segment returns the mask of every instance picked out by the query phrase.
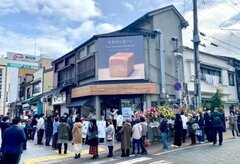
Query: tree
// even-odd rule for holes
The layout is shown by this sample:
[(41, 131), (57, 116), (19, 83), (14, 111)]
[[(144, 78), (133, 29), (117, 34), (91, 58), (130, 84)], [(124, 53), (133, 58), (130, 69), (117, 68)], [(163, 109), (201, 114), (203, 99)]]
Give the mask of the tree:
[(224, 104), (222, 100), (221, 101), (222, 96), (223, 98), (222, 89), (218, 88), (216, 91), (216, 93), (212, 96), (211, 101), (211, 108), (213, 111), (216, 106), (219, 110), (219, 112), (224, 113)]

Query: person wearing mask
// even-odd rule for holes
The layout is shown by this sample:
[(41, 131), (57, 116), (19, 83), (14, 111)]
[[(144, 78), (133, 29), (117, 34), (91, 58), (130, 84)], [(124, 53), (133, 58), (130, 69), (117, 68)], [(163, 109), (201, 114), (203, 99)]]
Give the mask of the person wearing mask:
[(210, 110), (206, 110), (204, 114), (205, 126), (205, 131), (208, 142), (212, 142), (212, 130), (211, 115), (211, 111)]
[(44, 134), (45, 125), (44, 121), (45, 123), (43, 116), (44, 118), (44, 114), (40, 114), (40, 117), (37, 123), (37, 144), (42, 145), (42, 141)]
[(68, 145), (69, 137), (69, 132), (70, 128), (68, 124), (66, 123), (67, 121), (65, 117), (62, 117), (60, 121), (60, 123), (58, 127), (58, 151), (60, 155), (62, 152), (62, 144), (64, 144), (64, 154), (67, 154)]
[(55, 151), (58, 147), (57, 143), (58, 139), (58, 133), (59, 119), (57, 116), (54, 120), (52, 127), (53, 125), (53, 131), (52, 135), (53, 135), (52, 143), (52, 147)]
[(45, 135), (46, 137), (45, 146), (50, 146), (50, 143), (53, 132), (53, 123), (52, 119), (50, 115), (47, 115), (47, 119), (45, 121)]
[(196, 122), (199, 126), (198, 132), (199, 130), (200, 132), (197, 136), (198, 142), (199, 144), (203, 144), (205, 141), (205, 132), (204, 134), (205, 123), (202, 111), (200, 109), (199, 111), (196, 118)]
[(94, 156), (90, 159), (95, 159), (99, 158), (98, 151), (98, 143), (99, 145), (98, 138), (98, 128), (96, 123), (96, 119), (91, 119), (90, 122), (88, 129), (87, 136), (87, 142), (90, 147), (89, 148), (89, 154), (92, 155)]
[(218, 110), (220, 110), (216, 107), (215, 109), (214, 107), (214, 111), (211, 115), (211, 119), (213, 132), (213, 145), (216, 145), (217, 141), (217, 132), (219, 136), (219, 145), (222, 145), (223, 137), (223, 129), (225, 128), (224, 125), (224, 118), (223, 114), (219, 113)]
[(130, 153), (131, 141), (132, 132), (131, 119), (127, 118), (122, 128), (119, 132), (121, 135), (121, 148), (122, 152), (121, 157), (129, 157)]
[(4, 133), (1, 148), (1, 150), (3, 154), (3, 164), (19, 164), (23, 150), (23, 144), (26, 140), (26, 136), (23, 130), (24, 129), (19, 128), (19, 127), (21, 124), (21, 120), (19, 117), (15, 117), (12, 121), (13, 126), (6, 129)]
[[(237, 119), (237, 115), (235, 115), (234, 111), (231, 111), (229, 117), (228, 116), (229, 124), (229, 128), (232, 132), (232, 134), (234, 138), (238, 138), (239, 130), (238, 132)], [(236, 135), (235, 133), (236, 131)]]
[[(194, 116), (191, 114), (189, 114), (189, 121), (187, 122), (189, 135), (191, 139), (191, 142), (190, 146), (196, 145), (196, 138), (195, 134), (196, 130), (200, 127), (199, 126), (196, 122), (195, 119), (196, 121), (196, 117), (192, 117)], [(197, 127), (194, 127), (194, 123), (195, 125)]]
[[(26, 137), (27, 138), (27, 133), (26, 120), (21, 120), (21, 123), (19, 127), (22, 129), (23, 129), (24, 132)], [(23, 141), (23, 150), (27, 150), (27, 139), (26, 139), (24, 143)]]
[(186, 117), (184, 112), (181, 112), (181, 117), (183, 126), (182, 135), (182, 142), (185, 143), (186, 142), (187, 128), (187, 124), (186, 124), (188, 120), (188, 118)]
[(72, 142), (74, 145), (74, 149), (75, 157), (73, 158), (77, 159), (81, 157), (82, 145), (82, 130), (83, 124), (82, 126), (81, 120), (78, 116), (77, 118), (76, 116), (75, 121), (72, 131), (72, 135), (73, 137)]
[(181, 139), (182, 131), (183, 127), (181, 118), (180, 114), (177, 113), (176, 116), (174, 123), (174, 144), (170, 146), (172, 147), (176, 147), (174, 148), (181, 147)]
[(168, 134), (168, 127), (167, 120), (164, 115), (160, 115), (160, 116), (162, 119), (160, 126), (160, 130), (163, 144), (163, 149), (164, 151), (168, 150), (168, 142), (167, 138)]
[(3, 136), (5, 129), (6, 129), (10, 127), (10, 120), (8, 116), (4, 116), (6, 117), (3, 117), (1, 124), (0, 122), (1, 132), (1, 136), (3, 140)]
[(141, 154), (148, 154), (146, 149), (144, 145), (146, 139), (147, 133), (147, 125), (146, 121), (144, 117), (140, 117), (141, 124), (142, 128), (142, 135), (140, 143), (141, 150)]
[(110, 119), (106, 122), (108, 123), (108, 127), (106, 129), (106, 144), (108, 147), (109, 152), (107, 157), (113, 157), (114, 142), (114, 138), (115, 132), (112, 120)]
[(142, 126), (139, 119), (138, 118), (135, 120), (135, 124), (132, 129), (132, 154), (135, 154), (135, 147), (137, 144), (137, 154), (140, 154), (140, 143), (142, 135)]
[(34, 137), (37, 130), (37, 126), (38, 118), (39, 117), (38, 114), (35, 114), (33, 118), (32, 117), (31, 125), (30, 125), (32, 130), (31, 137), (32, 140), (34, 140)]

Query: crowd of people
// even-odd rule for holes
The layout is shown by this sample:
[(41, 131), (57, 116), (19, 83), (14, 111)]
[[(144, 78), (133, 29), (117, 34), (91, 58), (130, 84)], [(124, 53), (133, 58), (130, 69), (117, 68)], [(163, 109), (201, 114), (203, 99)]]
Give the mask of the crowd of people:
[[(73, 114), (69, 116), (65, 114), (59, 118), (48, 115), (46, 117), (42, 114), (38, 115), (37, 114), (32, 117), (27, 115), (23, 120), (17, 117), (10, 122), (10, 117), (3, 117), (0, 125), (2, 134), (2, 140), (1, 151), (3, 154), (3, 159), (11, 163), (11, 160), (17, 163), (20, 161), (22, 151), (27, 149), (27, 141), (32, 140), (39, 145), (52, 146), (52, 149), (57, 150), (59, 154), (62, 154), (62, 144), (63, 146), (63, 154), (67, 154), (68, 148), (68, 144), (72, 142), (75, 154), (74, 158), (77, 159), (81, 157), (81, 153), (83, 148), (83, 144), (89, 145), (89, 154), (92, 155), (92, 159), (99, 158), (98, 150), (99, 142), (99, 133), (96, 119), (91, 117), (86, 119), (81, 118)], [(168, 119), (163, 116), (165, 115), (160, 115), (161, 119), (160, 125), (158, 128), (162, 140), (163, 150), (165, 151), (169, 149), (168, 137), (169, 135), (169, 129), (174, 129), (174, 141), (171, 147), (180, 147), (186, 140), (188, 133), (191, 140), (190, 146), (203, 143), (207, 140), (215, 145), (217, 142), (217, 133), (219, 145), (222, 145), (223, 137), (223, 133), (225, 130), (225, 118), (223, 114), (219, 113), (216, 107), (212, 113), (209, 109), (204, 111), (200, 110), (195, 114), (183, 113), (185, 112), (177, 113), (173, 124), (168, 124)], [(147, 154), (146, 143), (147, 143), (148, 127), (147, 121), (145, 117), (128, 118), (124, 120), (118, 111), (118, 116), (114, 117), (109, 117), (107, 120), (107, 126), (105, 130), (105, 143), (108, 148), (108, 153), (107, 157), (113, 157), (114, 145), (117, 142), (121, 142), (121, 157), (127, 157), (131, 154), (136, 155)], [(228, 123), (234, 137), (239, 136), (240, 120), (240, 112), (231, 112), (228, 118)], [(87, 121), (89, 121), (87, 133), (85, 137), (83, 137), (83, 121)]]

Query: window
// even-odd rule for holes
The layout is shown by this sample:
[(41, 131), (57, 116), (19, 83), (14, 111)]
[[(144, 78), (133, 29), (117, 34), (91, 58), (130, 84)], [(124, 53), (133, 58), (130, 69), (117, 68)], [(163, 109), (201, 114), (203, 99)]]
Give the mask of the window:
[(79, 81), (95, 76), (95, 56), (92, 56), (82, 61), (77, 64), (77, 75), (78, 81)]
[(69, 84), (71, 84), (73, 81), (72, 75), (73, 71), (73, 67), (71, 66), (63, 70), (58, 73), (58, 87), (63, 86)]
[(33, 84), (33, 94), (35, 94), (41, 92), (41, 82), (40, 81), (38, 82)]
[(85, 49), (81, 49), (80, 51), (79, 49), (77, 56), (77, 60), (81, 59), (86, 56), (85, 51)]
[(214, 77), (218, 77), (218, 82), (216, 83), (221, 83), (222, 81), (221, 73), (221, 69), (209, 66), (203, 65), (200, 66), (201, 76), (201, 80), (207, 81), (209, 79), (206, 79), (206, 75), (211, 75), (212, 77), (216, 76)]
[(32, 88), (27, 88), (27, 99), (31, 97), (30, 89)]
[(231, 86), (235, 86), (235, 77), (234, 79), (235, 75), (234, 72), (228, 72), (228, 78), (230, 87)]
[(95, 44), (91, 44), (87, 46), (87, 53), (88, 55), (94, 52), (95, 52)]

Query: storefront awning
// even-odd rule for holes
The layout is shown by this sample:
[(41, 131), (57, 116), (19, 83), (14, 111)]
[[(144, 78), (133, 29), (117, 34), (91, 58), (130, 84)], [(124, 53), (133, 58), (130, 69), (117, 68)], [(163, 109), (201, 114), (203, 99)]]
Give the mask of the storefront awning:
[(74, 108), (84, 106), (88, 106), (93, 104), (93, 98), (88, 98), (90, 99), (72, 99), (70, 103), (65, 107), (69, 108)]

